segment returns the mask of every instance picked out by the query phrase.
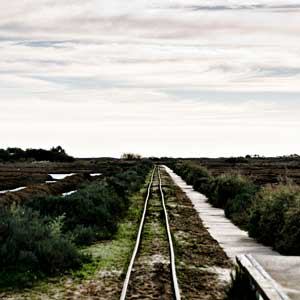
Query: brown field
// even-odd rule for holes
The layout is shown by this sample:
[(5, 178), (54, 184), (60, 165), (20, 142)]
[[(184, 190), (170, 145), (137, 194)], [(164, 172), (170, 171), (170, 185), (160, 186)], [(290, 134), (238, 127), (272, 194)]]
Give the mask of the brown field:
[[(77, 189), (81, 185), (86, 182), (89, 182), (97, 178), (89, 176), (92, 173), (101, 173), (104, 175), (110, 175), (118, 172), (121, 167), (131, 166), (132, 162), (125, 161), (106, 158), (102, 158), (98, 159), (78, 159), (71, 163), (32, 162), (0, 163), (0, 191), (9, 190), (21, 187), (27, 187), (26, 189), (14, 192), (8, 192), (4, 194), (0, 194), (0, 205), (10, 205), (14, 203), (20, 204), (37, 195), (57, 195)], [(46, 183), (46, 181), (54, 180), (47, 174), (68, 174), (73, 172), (75, 175), (66, 178), (53, 183)]]
[(204, 166), (214, 175), (219, 175), (223, 173), (237, 172), (243, 175), (248, 176), (256, 183), (260, 185), (271, 184), (275, 184), (281, 182), (285, 182), (289, 180), (297, 184), (300, 184), (300, 159), (296, 158), (253, 158), (249, 159), (239, 158), (218, 158), (214, 159), (206, 158), (200, 158), (198, 159), (191, 159), (191, 160)]

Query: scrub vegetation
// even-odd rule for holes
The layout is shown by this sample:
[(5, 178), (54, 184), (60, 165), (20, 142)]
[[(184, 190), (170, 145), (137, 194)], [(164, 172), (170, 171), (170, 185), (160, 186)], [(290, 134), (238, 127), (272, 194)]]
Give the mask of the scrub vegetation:
[(0, 287), (19, 286), (27, 286), (32, 284), (35, 280), (48, 276), (63, 274), (67, 271), (80, 268), (84, 262), (91, 260), (90, 256), (82, 254), (78, 246), (91, 244), (96, 241), (112, 239), (118, 228), (118, 224), (126, 214), (129, 207), (129, 198), (141, 188), (152, 165), (150, 162), (143, 160), (132, 167), (125, 169), (114, 175), (101, 178), (84, 186), (75, 193), (66, 197), (42, 195), (34, 197), (23, 204), (18, 206), (14, 205), (1, 208), (0, 215)]
[(248, 227), (250, 236), (254, 237), (266, 245), (273, 246), (275, 250), (288, 255), (300, 255), (300, 187), (292, 184), (284, 185), (281, 184), (275, 188), (269, 187), (263, 188), (257, 195), (254, 203), (250, 212), (249, 223)]
[(74, 158), (68, 155), (65, 151), (61, 146), (56, 146), (58, 147), (53, 147), (49, 150), (41, 149), (29, 149), (23, 150), (20, 148), (14, 148), (0, 149), (0, 161), (5, 162), (11, 162), (31, 160), (38, 161), (62, 162), (73, 162)]
[(61, 230), (62, 224), (62, 218), (50, 219), (42, 216), (30, 209), (18, 207), (9, 209), (1, 209), (0, 214), (1, 223), (0, 224), (0, 263), (1, 267), (0, 278), (0, 287), (13, 285), (18, 286), (30, 285), (36, 279), (45, 275), (57, 275), (67, 269), (77, 268), (89, 257), (82, 256), (73, 243), (70, 235), (63, 234)]
[(216, 207), (223, 208), (226, 216), (239, 226), (249, 231), (250, 236), (284, 254), (291, 255), (300, 255), (300, 187), (291, 183), (279, 184), (274, 186), (268, 185), (262, 187), (252, 182), (248, 177), (235, 173), (227, 173), (216, 176), (214, 176), (204, 167), (193, 162), (186, 161), (184, 162), (175, 162), (170, 165), (176, 173), (181, 176), (198, 191), (206, 195), (210, 203)]

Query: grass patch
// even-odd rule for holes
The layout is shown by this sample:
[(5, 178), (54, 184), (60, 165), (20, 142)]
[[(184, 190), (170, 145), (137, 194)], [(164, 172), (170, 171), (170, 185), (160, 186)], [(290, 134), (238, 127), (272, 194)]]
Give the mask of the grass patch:
[[(119, 224), (118, 229), (112, 240), (100, 242), (90, 246), (82, 248), (82, 253), (92, 256), (94, 262), (90, 263), (84, 264), (82, 269), (73, 273), (75, 277), (87, 279), (94, 275), (96, 271), (126, 270), (129, 263), (134, 246), (144, 203), (144, 199), (147, 188), (146, 184), (139, 192), (130, 197), (129, 201), (130, 203), (129, 209), (123, 221)], [(151, 178), (148, 175), (146, 182)]]

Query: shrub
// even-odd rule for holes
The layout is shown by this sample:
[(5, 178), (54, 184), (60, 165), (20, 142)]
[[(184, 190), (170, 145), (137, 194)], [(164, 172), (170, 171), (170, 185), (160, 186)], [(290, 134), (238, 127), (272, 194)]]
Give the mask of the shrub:
[(284, 254), (293, 255), (300, 255), (300, 187), (292, 184), (281, 184), (276, 187), (269, 187), (261, 188), (245, 177), (237, 174), (224, 174), (217, 177), (211, 176), (205, 168), (196, 165), (190, 162), (181, 162), (176, 164), (172, 164), (173, 169), (198, 191), (203, 193), (208, 197), (208, 201), (217, 207), (225, 208), (225, 215), (229, 218), (236, 224), (249, 231), (250, 236)]
[(280, 252), (289, 255), (300, 255), (300, 205), (299, 201), (295, 206), (288, 209), (285, 215), (285, 220), (284, 225), (281, 232), (281, 239), (276, 240), (275, 248)]
[(63, 228), (64, 232), (72, 231), (78, 225), (85, 227), (93, 226), (100, 230), (105, 238), (109, 238), (117, 229), (116, 222), (118, 217), (125, 207), (124, 202), (108, 184), (104, 181), (96, 183), (93, 183), (73, 194), (66, 197), (58, 196), (40, 196), (32, 199), (27, 205), (32, 208), (39, 211), (44, 216), (57, 217), (64, 214), (65, 218), (64, 226)]
[(6, 209), (2, 208), (0, 211), (0, 263), (1, 270), (0, 275), (0, 286), (8, 283), (7, 280), (14, 281), (21, 277), (19, 274), (27, 274), (24, 284), (27, 284), (29, 279), (33, 279), (36, 274), (41, 273), (52, 275), (61, 273), (69, 269), (78, 268), (81, 264), (84, 258), (76, 249), (70, 238), (66, 235), (62, 234), (61, 229), (64, 220), (61, 217), (51, 221), (49, 218), (41, 217), (38, 212), (29, 209), (19, 208)]
[(300, 213), (300, 187), (293, 185), (282, 185), (282, 184), (274, 188), (269, 186), (263, 189), (257, 196), (254, 204), (251, 210), (249, 222), (249, 235), (255, 238), (259, 241), (267, 245), (273, 246), (277, 250), (285, 254), (295, 254), (299, 255), (300, 251), (300, 232), (299, 227), (300, 221), (299, 217)]
[(210, 201), (213, 205), (217, 207), (224, 208), (227, 206), (229, 201), (233, 201), (238, 195), (243, 197), (242, 194), (248, 193), (255, 190), (254, 185), (246, 178), (240, 175), (236, 174), (224, 174), (215, 178), (213, 184), (214, 185), (213, 190), (211, 193)]
[(109, 185), (113, 187), (117, 194), (121, 197), (128, 197), (130, 194), (139, 190), (141, 185), (144, 181), (145, 180), (145, 176), (143, 176), (139, 175), (137, 171), (132, 169), (127, 171), (108, 178), (107, 181)]
[(219, 187), (216, 190), (215, 198), (218, 204), (221, 204), (220, 207), (224, 208), (226, 217), (231, 219), (234, 223), (243, 227), (246, 227), (248, 222), (249, 210), (253, 203), (255, 196), (259, 189), (259, 187), (254, 184), (247, 178), (240, 175), (232, 174), (226, 174), (216, 178), (216, 185)]
[(134, 167), (120, 174), (88, 184), (77, 192), (66, 197), (41, 195), (34, 198), (25, 203), (26, 207), (8, 208), (0, 208), (0, 286), (15, 285), (28, 285), (39, 277), (46, 275), (54, 275), (62, 273), (69, 269), (78, 268), (88, 257), (81, 255), (74, 244), (84, 245), (92, 243), (100, 239), (111, 238), (116, 231), (119, 219), (125, 214), (129, 205), (129, 195), (139, 189), (149, 171), (151, 164), (143, 161)]
[(193, 185), (194, 189), (204, 194), (208, 197), (208, 201), (217, 207), (224, 208), (226, 216), (232, 219), (237, 225), (245, 226), (247, 222), (248, 212), (249, 207), (251, 206), (256, 193), (259, 188), (255, 185), (247, 178), (237, 174), (224, 174), (217, 177), (211, 176), (207, 169), (201, 166), (188, 162), (186, 163), (180, 163), (173, 165), (174, 170), (186, 180), (188, 184)]
[(74, 241), (79, 245), (89, 244), (97, 240), (111, 238), (117, 229), (118, 220), (125, 214), (129, 205), (129, 197), (132, 193), (138, 191), (145, 180), (145, 177), (149, 170), (150, 164), (142, 163), (119, 174), (91, 183), (80, 189), (75, 193), (66, 197), (58, 196), (39, 196), (32, 199), (25, 204), (34, 210), (38, 210), (43, 216), (57, 217), (63, 215), (65, 216), (63, 232), (70, 232), (74, 237)]
[[(95, 242), (99, 239), (99, 229), (96, 228), (96, 227), (80, 225), (77, 225), (73, 231), (74, 241), (76, 244), (81, 245), (87, 245), (91, 244)], [(103, 239), (107, 234), (105, 232), (102, 236)]]
[(207, 193), (209, 189), (212, 178), (212, 177), (206, 168), (189, 162), (184, 162), (186, 163), (182, 163), (172, 164), (172, 167), (176, 173), (183, 177), (186, 182), (194, 187), (194, 189), (200, 192), (207, 194)]
[(258, 189), (259, 188), (254, 185), (250, 184), (251, 185), (245, 185), (241, 191), (240, 193), (239, 193), (233, 198), (228, 199), (228, 200), (225, 207), (225, 216), (233, 221), (233, 223), (242, 227), (246, 229), (247, 225), (248, 225), (249, 215), (249, 211), (253, 204), (254, 199), (257, 191)]

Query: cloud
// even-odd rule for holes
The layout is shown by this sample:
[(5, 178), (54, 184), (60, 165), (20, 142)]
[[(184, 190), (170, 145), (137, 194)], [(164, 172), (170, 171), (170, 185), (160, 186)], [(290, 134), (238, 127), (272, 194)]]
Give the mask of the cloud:
[[(296, 103), (300, 93), (299, 20), (299, 0), (248, 0), (241, 3), (237, 0), (196, 1), (192, 0), (153, 1), (93, 0), (82, 1), (34, 0), (22, 1), (12, 0), (0, 6), (0, 105), (1, 139), (5, 145), (20, 143), (25, 146), (58, 144), (60, 140), (82, 155), (93, 155), (98, 148), (102, 151), (99, 155), (117, 154), (135, 146), (143, 153), (154, 152), (167, 154), (168, 145), (172, 145), (170, 149), (178, 149), (178, 154), (196, 154), (200, 148), (212, 153), (218, 140), (228, 152), (232, 143), (232, 152), (239, 153), (251, 144), (263, 143), (258, 149), (272, 152), (275, 148), (256, 136), (268, 135), (268, 140), (272, 146), (276, 141), (276, 131), (285, 142), (278, 151), (296, 152), (294, 134), (299, 127), (298, 119), (300, 108)], [(94, 148), (89, 151), (90, 144), (87, 139), (97, 141)], [(287, 137), (282, 137), (283, 127), (288, 132)], [(78, 142), (77, 132), (86, 143)], [(186, 146), (180, 144), (178, 140), (183, 140)], [(224, 148), (218, 147), (220, 155)], [(236, 144), (231, 140), (236, 136)]]

